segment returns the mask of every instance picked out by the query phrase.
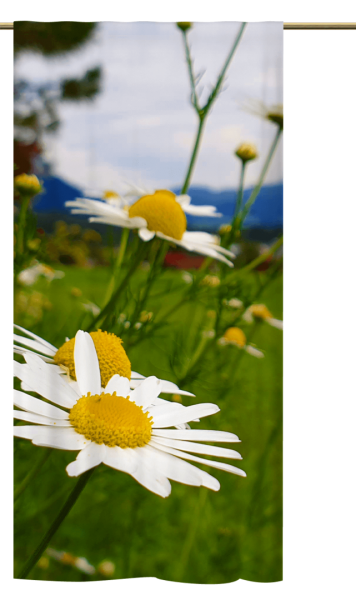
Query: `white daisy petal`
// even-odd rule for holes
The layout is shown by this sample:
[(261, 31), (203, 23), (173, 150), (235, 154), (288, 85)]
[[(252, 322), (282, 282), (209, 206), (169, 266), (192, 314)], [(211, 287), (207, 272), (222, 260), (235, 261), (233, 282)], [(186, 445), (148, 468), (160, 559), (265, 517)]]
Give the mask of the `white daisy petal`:
[[(20, 438), (33, 440), (36, 437), (40, 436), (45, 435), (49, 437), (54, 436), (55, 428), (51, 426), (31, 425), (27, 425), (25, 426), (14, 426), (13, 431), (14, 429), (14, 436)], [(59, 431), (64, 431), (65, 429), (64, 427)], [(58, 431), (58, 428), (55, 429)]]
[(184, 238), (178, 243), (182, 246), (188, 250), (196, 252), (214, 258), (223, 262), (229, 266), (234, 267), (233, 263), (223, 256), (223, 254), (219, 254), (216, 247), (215, 249), (210, 246), (206, 245), (196, 245), (189, 243), (185, 243)]
[(192, 465), (172, 455), (158, 451), (158, 450), (150, 445), (139, 449), (142, 458), (147, 465), (151, 464), (155, 464), (155, 468), (161, 472), (165, 476), (169, 479), (175, 481), (188, 485), (195, 486), (200, 486), (202, 485), (216, 491), (220, 489), (220, 484), (214, 477)]
[(181, 391), (177, 385), (167, 380), (160, 380), (161, 382), (162, 388), (161, 393), (178, 394), (182, 395), (183, 396), (188, 396), (195, 397), (195, 395), (187, 391), (182, 390)]
[(186, 441), (168, 439), (156, 436), (152, 436), (151, 440), (157, 443), (173, 448), (180, 450), (206, 455), (214, 456), (224, 458), (238, 459), (242, 459), (242, 456), (237, 452), (233, 450), (227, 448), (223, 448), (212, 446)]
[(90, 393), (93, 395), (101, 393), (101, 381), (99, 363), (93, 340), (89, 333), (82, 331), (78, 331), (75, 337), (74, 358), (76, 377), (82, 396)]
[(176, 201), (181, 205), (184, 210), (189, 206), (191, 201), (191, 197), (190, 196), (186, 194), (181, 194), (183, 195), (176, 195)]
[(150, 491), (164, 498), (168, 497), (171, 492), (171, 485), (169, 481), (165, 476), (158, 473), (141, 464), (140, 463), (138, 467), (132, 475), (139, 483)]
[(117, 374), (110, 379), (110, 380), (106, 386), (105, 393), (112, 394), (116, 392), (117, 396), (126, 398), (130, 393), (130, 383), (128, 379)]
[(218, 213), (216, 207), (211, 205), (194, 205), (190, 204), (189, 206), (184, 206), (183, 209), (185, 213), (194, 216), (220, 217), (222, 216), (222, 213)]
[(33, 437), (32, 441), (34, 445), (50, 447), (65, 450), (80, 450), (92, 442), (88, 441), (83, 435), (77, 433), (74, 429), (70, 428), (61, 430), (58, 428), (46, 428), (47, 432), (42, 432), (45, 427), (41, 427), (41, 432)]
[(191, 429), (182, 431), (173, 429), (152, 429), (152, 435), (172, 439), (192, 441), (222, 442), (231, 443), (241, 442), (240, 440), (235, 434), (228, 432), (209, 430), (205, 430)]
[[(30, 361), (31, 363), (25, 365), (14, 361), (14, 376), (19, 378), (29, 389), (34, 391), (45, 398), (58, 405), (67, 408), (72, 408), (78, 398), (78, 396), (74, 389), (58, 374), (51, 370), (51, 365), (48, 365), (37, 356), (30, 354), (25, 355), (26, 362), (30, 359), (37, 359), (37, 361), (41, 361), (42, 365), (40, 366), (34, 361)], [(47, 366), (47, 370), (44, 370), (43, 365)]]
[(249, 354), (257, 358), (263, 358), (264, 356), (263, 352), (252, 346), (248, 345), (247, 344), (244, 348), (245, 351)]
[(139, 230), (139, 236), (142, 240), (146, 242), (150, 240), (155, 236), (155, 232), (148, 230), (147, 227), (141, 227)]
[(134, 379), (144, 379), (146, 378), (142, 375), (136, 372), (132, 371), (131, 374), (131, 380)]
[(150, 445), (164, 452), (167, 452), (181, 458), (209, 466), (241, 476), (246, 477), (246, 473), (242, 470), (234, 466), (224, 463), (209, 460), (194, 456), (184, 452), (167, 447), (151, 441)]
[(69, 420), (59, 419), (56, 420), (36, 414), (31, 412), (14, 410), (13, 413), (14, 418), (17, 419), (28, 422), (38, 424), (57, 427), (59, 426), (64, 427), (71, 427)]
[(175, 402), (172, 408), (165, 406), (155, 406), (149, 409), (148, 413), (153, 417), (153, 427), (156, 428), (169, 427), (191, 421), (195, 419), (200, 418), (214, 414), (220, 410), (218, 406), (210, 403), (195, 405), (188, 407), (184, 407), (179, 404), (175, 405)]
[(106, 445), (100, 445), (93, 443), (91, 443), (82, 450), (78, 454), (75, 461), (67, 465), (66, 470), (69, 476), (79, 476), (84, 472), (89, 470), (97, 466), (103, 462), (105, 458), (107, 450)]
[(160, 394), (162, 388), (160, 380), (153, 376), (151, 376), (142, 381), (142, 383), (133, 390), (130, 394), (130, 400), (134, 402), (143, 409), (150, 405)]
[(15, 354), (19, 354), (23, 356), (27, 353), (31, 354), (35, 354), (41, 357), (45, 362), (49, 362), (52, 363), (52, 358), (49, 357), (35, 352), (30, 350), (26, 348), (21, 347), (16, 344), (13, 344), (13, 351)]
[(69, 416), (68, 413), (48, 403), (27, 394), (18, 390), (14, 390), (14, 400), (13, 402), (16, 407), (25, 410), (47, 417), (55, 419), (68, 419)]
[(52, 351), (47, 348), (44, 344), (16, 334), (12, 334), (15, 341), (31, 349), (41, 353), (46, 354), (50, 356), (54, 356), (55, 352)]
[(264, 320), (272, 326), (279, 329), (283, 330), (283, 321), (273, 318), (267, 318)]
[(57, 348), (45, 340), (22, 327), (17, 325), (14, 325), (14, 329), (15, 328), (21, 331), (29, 336), (33, 339), (36, 340), (45, 346), (47, 350), (46, 349), (46, 354), (52, 355), (56, 354), (57, 350)]
[(103, 461), (106, 465), (110, 467), (120, 471), (125, 472), (131, 475), (137, 469), (139, 460), (138, 457), (132, 449), (124, 449), (117, 447), (107, 447), (106, 449), (107, 451)]

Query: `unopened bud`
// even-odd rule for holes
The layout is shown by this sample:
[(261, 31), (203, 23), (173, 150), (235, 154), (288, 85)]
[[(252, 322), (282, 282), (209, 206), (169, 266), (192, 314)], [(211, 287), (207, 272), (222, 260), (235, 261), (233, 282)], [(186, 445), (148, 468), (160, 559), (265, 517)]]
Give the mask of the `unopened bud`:
[(15, 177), (14, 184), (15, 190), (21, 195), (29, 197), (33, 197), (41, 191), (42, 187), (38, 179), (35, 175), (28, 175), (24, 173)]
[(240, 158), (243, 162), (247, 162), (255, 159), (259, 156), (258, 155), (256, 147), (252, 144), (248, 143), (243, 143), (236, 149), (235, 154), (238, 158)]
[(179, 29), (183, 32), (187, 31), (188, 30), (192, 27), (193, 24), (190, 22), (177, 22), (177, 25)]

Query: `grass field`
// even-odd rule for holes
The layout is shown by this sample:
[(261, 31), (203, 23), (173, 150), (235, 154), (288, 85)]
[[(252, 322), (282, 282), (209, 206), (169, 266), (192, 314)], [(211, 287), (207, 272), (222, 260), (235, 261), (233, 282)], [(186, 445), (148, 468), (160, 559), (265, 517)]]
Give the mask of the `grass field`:
[[(171, 314), (166, 324), (138, 344), (131, 328), (120, 331), (134, 370), (146, 375), (153, 375), (176, 382), (195, 394), (196, 398), (183, 398), (183, 403), (210, 402), (217, 403), (222, 411), (193, 426), (235, 432), (242, 441), (237, 448), (244, 458), (238, 464), (248, 473), (245, 479), (220, 471), (211, 471), (222, 484), (219, 492), (172, 483), (172, 494), (164, 500), (139, 485), (130, 476), (101, 465), (97, 468), (82, 495), (52, 540), (49, 547), (85, 558), (96, 568), (102, 560), (110, 560), (116, 565), (112, 578), (151, 577), (195, 583), (224, 583), (242, 579), (265, 582), (279, 581), (282, 577), (282, 333), (266, 324), (245, 329), (266, 356), (258, 359), (236, 348), (207, 344), (199, 359), (194, 377), (187, 376), (187, 367), (198, 343), (197, 332), (207, 315), (209, 300), (203, 297), (200, 301), (184, 305)], [(20, 569), (54, 519), (75, 482), (66, 475), (65, 467), (74, 457), (75, 453), (36, 447), (26, 440), (15, 438), (15, 491), (35, 463), (43, 457), (45, 461), (38, 476), (21, 494), (15, 504), (15, 573)], [(71, 337), (89, 320), (81, 305), (87, 301), (102, 304), (110, 273), (105, 267), (86, 270), (75, 267), (60, 267), (66, 276), (50, 284), (42, 279), (33, 288), (48, 297), (50, 305), (39, 322), (32, 324), (30, 317), (22, 316), (18, 322), (59, 347), (67, 337)], [(104, 574), (87, 575), (68, 565), (49, 559), (33, 569), (30, 579), (75, 581), (105, 579)], [(177, 291), (169, 296), (175, 301), (184, 287), (181, 271), (166, 271), (162, 281), (156, 283), (146, 309), (155, 315), (166, 309), (165, 285), (177, 284)], [(276, 318), (282, 318), (282, 277), (277, 277), (264, 290), (259, 300), (266, 304)], [(245, 288), (263, 283), (264, 273), (246, 274)]]

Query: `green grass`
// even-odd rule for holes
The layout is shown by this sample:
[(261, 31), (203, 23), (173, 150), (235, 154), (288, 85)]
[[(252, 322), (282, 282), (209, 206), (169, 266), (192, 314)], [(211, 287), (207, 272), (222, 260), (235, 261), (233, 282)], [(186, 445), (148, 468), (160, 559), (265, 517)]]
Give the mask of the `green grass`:
[[(195, 583), (224, 583), (242, 579), (264, 582), (280, 581), (282, 577), (282, 332), (262, 323), (258, 328), (246, 327), (247, 334), (253, 333), (253, 343), (265, 352), (265, 358), (259, 360), (233, 347), (224, 347), (208, 344), (199, 362), (196, 378), (186, 382), (186, 388), (195, 393), (197, 398), (183, 398), (184, 403), (215, 402), (222, 411), (192, 426), (235, 432), (243, 442), (235, 446), (244, 458), (237, 464), (247, 472), (247, 478), (241, 478), (225, 472), (209, 469), (222, 482), (219, 492), (172, 483), (172, 493), (166, 500), (156, 496), (136, 483), (132, 477), (102, 465), (96, 469), (81, 497), (52, 540), (50, 547), (86, 557), (95, 567), (106, 558), (115, 564), (114, 578), (151, 577)], [(122, 336), (127, 346), (133, 370), (179, 382), (199, 340), (197, 336), (209, 308), (215, 305), (204, 298), (183, 307), (172, 314), (167, 325), (139, 344), (129, 331), (123, 331)], [(76, 453), (53, 450), (36, 478), (20, 496), (15, 506), (15, 574), (19, 571), (52, 522), (75, 483), (65, 472), (65, 466), (74, 459)], [(49, 298), (52, 308), (44, 313), (42, 321), (32, 326), (32, 330), (58, 346), (88, 319), (80, 306), (85, 299), (101, 305), (111, 273), (105, 267), (88, 270), (61, 267), (66, 277), (51, 283), (38, 282), (35, 287)], [(32, 445), (29, 441), (15, 439), (15, 489), (46, 450)], [(87, 576), (72, 567), (50, 560), (47, 570), (36, 565), (29, 578), (66, 581), (104, 579), (101, 575)], [(181, 273), (170, 271), (164, 275), (162, 284), (157, 283), (147, 307), (155, 313), (166, 309), (165, 285), (170, 282), (181, 284)], [(276, 318), (282, 318), (282, 279), (276, 277), (258, 299), (268, 306)], [(264, 280), (265, 274), (252, 273), (245, 277), (244, 286), (252, 288)], [(83, 294), (79, 299), (71, 294), (72, 287), (79, 288)], [(172, 305), (179, 297), (179, 291), (172, 294)], [(24, 317), (19, 324), (30, 326), (29, 320)]]

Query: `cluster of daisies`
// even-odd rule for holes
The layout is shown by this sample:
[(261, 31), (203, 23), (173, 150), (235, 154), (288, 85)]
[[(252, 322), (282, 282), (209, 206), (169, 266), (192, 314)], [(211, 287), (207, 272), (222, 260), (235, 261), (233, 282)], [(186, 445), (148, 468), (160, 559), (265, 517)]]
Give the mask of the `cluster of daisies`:
[(193, 396), (188, 392), (180, 389), (172, 382), (160, 380), (153, 376), (145, 377), (131, 370), (131, 364), (120, 339), (115, 335), (99, 331), (90, 334), (79, 330), (74, 339), (68, 340), (58, 349), (43, 339), (17, 326), (18, 333), (14, 334), (14, 352), (23, 357), (24, 362), (14, 361), (14, 373), (21, 383), (21, 391), (14, 390), (15, 419), (26, 424), (14, 425), (15, 436), (30, 440), (35, 445), (79, 452), (75, 460), (66, 466), (68, 476), (76, 477), (102, 463), (130, 475), (145, 488), (162, 497), (167, 497), (171, 491), (170, 480), (193, 486), (203, 486), (215, 491), (220, 489), (219, 481), (205, 471), (191, 464), (195, 462), (242, 476), (246, 475), (244, 471), (227, 463), (203, 458), (199, 455), (228, 459), (241, 459), (241, 455), (232, 449), (209, 445), (203, 442), (234, 443), (241, 441), (234, 433), (190, 428), (189, 423), (218, 412), (219, 408), (216, 404), (204, 403), (187, 406), (160, 398), (161, 393), (176, 393)]

